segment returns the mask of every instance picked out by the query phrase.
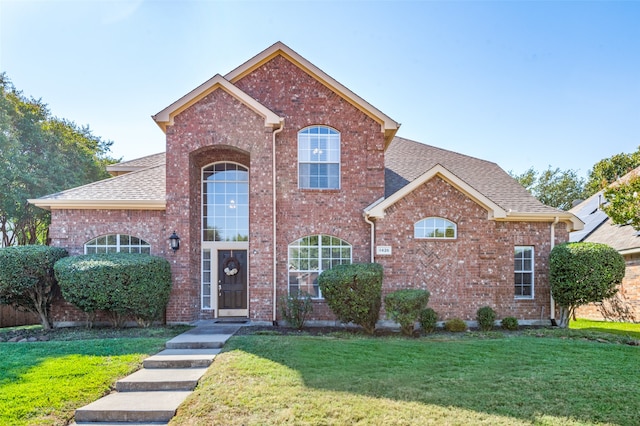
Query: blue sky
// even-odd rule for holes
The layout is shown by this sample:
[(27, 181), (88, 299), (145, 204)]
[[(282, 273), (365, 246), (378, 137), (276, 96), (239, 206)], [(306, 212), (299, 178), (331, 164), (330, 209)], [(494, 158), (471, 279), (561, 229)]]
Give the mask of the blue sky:
[(520, 173), (532, 166), (541, 171), (549, 166), (575, 170), (584, 176), (596, 161), (621, 152), (634, 152), (640, 144), (640, 1), (538, 1), (415, 1), (316, 1), (262, 2), (137, 0), (125, 1), (66, 1), (0, 0), (0, 68), (25, 95), (43, 99), (54, 115), (89, 126), (97, 136), (114, 141), (112, 155), (127, 160), (164, 150), (164, 135), (150, 117), (217, 73), (223, 75), (277, 41), (281, 41), (401, 124), (398, 135), (498, 163), (502, 168)]

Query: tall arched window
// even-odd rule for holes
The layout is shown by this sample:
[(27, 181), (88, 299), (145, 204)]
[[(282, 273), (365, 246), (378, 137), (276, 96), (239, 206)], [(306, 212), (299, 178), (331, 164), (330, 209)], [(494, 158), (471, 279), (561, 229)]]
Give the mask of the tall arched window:
[(314, 298), (323, 298), (318, 285), (318, 277), (322, 271), (329, 269), (338, 264), (350, 264), (352, 260), (352, 248), (349, 243), (339, 238), (326, 235), (314, 235), (304, 237), (288, 245), (289, 275), (289, 294), (295, 296), (301, 293), (308, 293)]
[(95, 238), (84, 244), (84, 250), (85, 254), (110, 253), (122, 252), (129, 253), (139, 253), (150, 254), (150, 246), (146, 241), (134, 236), (123, 234), (111, 234)]
[(301, 130), (298, 135), (299, 188), (304, 189), (340, 189), (340, 134), (334, 129), (324, 126), (315, 126)]
[(249, 176), (248, 169), (241, 165), (233, 163), (216, 163), (202, 169), (202, 222), (203, 241), (248, 241), (249, 233)]
[(438, 217), (431, 217), (420, 220), (414, 224), (414, 237), (418, 239), (457, 239), (457, 227), (455, 223), (446, 219)]

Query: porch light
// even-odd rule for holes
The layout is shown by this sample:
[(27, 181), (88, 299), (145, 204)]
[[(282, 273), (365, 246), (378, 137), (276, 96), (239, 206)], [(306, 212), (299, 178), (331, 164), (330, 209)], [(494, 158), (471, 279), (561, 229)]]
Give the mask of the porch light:
[(180, 239), (178, 235), (177, 236), (176, 231), (175, 230), (169, 238), (170, 246), (170, 248), (175, 252), (179, 249), (180, 245)]

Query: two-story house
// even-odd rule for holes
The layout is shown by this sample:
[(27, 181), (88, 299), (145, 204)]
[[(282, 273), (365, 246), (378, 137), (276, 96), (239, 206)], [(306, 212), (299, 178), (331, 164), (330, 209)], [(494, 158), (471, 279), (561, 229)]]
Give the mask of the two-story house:
[[(242, 317), (265, 322), (279, 320), (278, 298), (304, 291), (314, 296), (314, 321), (330, 321), (334, 318), (324, 302), (316, 278), (324, 270), (341, 263), (377, 261), (384, 266), (384, 293), (401, 288), (427, 288), (431, 293), (430, 304), (443, 319), (457, 317), (472, 321), (479, 306), (492, 306), (501, 317), (514, 316), (525, 322), (546, 321), (553, 316), (548, 280), (548, 254), (555, 243), (567, 241), (568, 232), (583, 225), (574, 215), (542, 205), (496, 164), (397, 137), (399, 124), (282, 43), (277, 43), (225, 75), (216, 75), (152, 117), (166, 135), (166, 152), (110, 166), (113, 178), (30, 201), (52, 211), (51, 244), (67, 248), (71, 254), (117, 251), (145, 252), (167, 258), (172, 264), (173, 288), (166, 316), (167, 322), (186, 322), (203, 318)], [(58, 303), (52, 313), (59, 323), (83, 318), (68, 304)], [(170, 250), (169, 237), (175, 232), (179, 239), (179, 250)]]

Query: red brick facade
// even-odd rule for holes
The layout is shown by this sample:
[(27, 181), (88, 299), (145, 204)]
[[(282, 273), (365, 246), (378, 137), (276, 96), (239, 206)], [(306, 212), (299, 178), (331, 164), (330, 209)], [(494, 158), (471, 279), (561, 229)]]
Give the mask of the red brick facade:
[[(337, 237), (352, 245), (352, 262), (369, 262), (372, 254), (371, 227), (363, 215), (365, 208), (385, 195), (385, 135), (380, 122), (282, 55), (277, 55), (232, 82), (236, 87), (285, 120), (281, 132), (266, 126), (263, 117), (221, 86), (177, 113), (166, 129), (166, 211), (122, 210), (53, 210), (51, 236), (53, 245), (66, 247), (71, 254), (81, 254), (86, 242), (99, 236), (116, 233), (129, 234), (151, 243), (151, 253), (168, 259), (172, 264), (173, 288), (166, 314), (167, 322), (185, 322), (218, 316), (217, 310), (201, 310), (202, 219), (201, 168), (216, 162), (231, 162), (240, 164), (249, 169), (248, 318), (257, 321), (272, 321), (274, 313), (274, 262), (278, 298), (288, 293), (288, 245), (305, 236), (325, 234)], [(427, 288), (431, 293), (430, 305), (445, 319), (457, 317), (473, 321), (478, 307), (492, 305), (500, 317), (514, 316), (521, 320), (545, 320), (549, 318), (548, 256), (551, 246), (551, 221), (525, 222), (502, 222), (488, 219), (487, 211), (441, 178), (435, 177), (386, 210), (386, 217), (375, 221), (375, 246), (392, 246), (392, 256), (375, 256), (385, 269), (384, 293), (407, 287)], [(340, 133), (340, 190), (306, 190), (298, 188), (298, 132), (311, 125), (329, 126)], [(517, 245), (530, 245), (535, 247), (535, 298), (528, 300), (515, 300), (513, 248)], [(453, 241), (413, 239), (414, 222), (432, 216), (445, 218), (457, 224), (458, 237)], [(78, 312), (60, 303), (53, 315), (58, 322), (78, 319)], [(328, 321), (334, 318), (324, 302), (316, 300), (312, 320)], [(167, 237), (175, 230), (181, 238), (181, 248), (176, 253), (169, 251)], [(272, 162), (274, 138), (276, 162), (276, 217), (274, 221)], [(562, 223), (555, 226), (556, 242), (567, 241), (567, 233)], [(273, 249), (274, 222), (276, 226), (276, 254)]]

